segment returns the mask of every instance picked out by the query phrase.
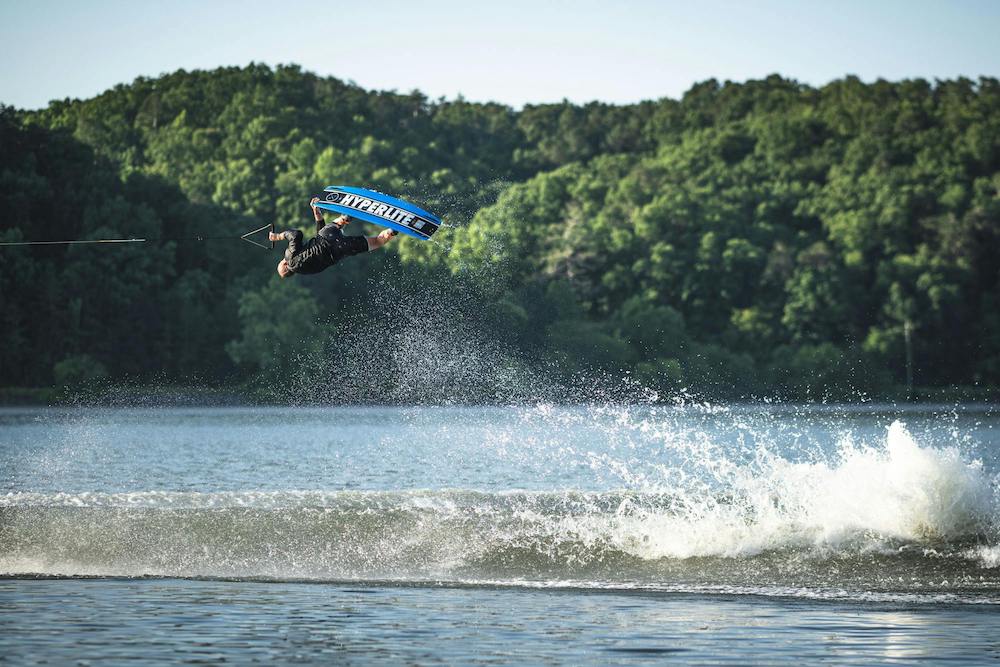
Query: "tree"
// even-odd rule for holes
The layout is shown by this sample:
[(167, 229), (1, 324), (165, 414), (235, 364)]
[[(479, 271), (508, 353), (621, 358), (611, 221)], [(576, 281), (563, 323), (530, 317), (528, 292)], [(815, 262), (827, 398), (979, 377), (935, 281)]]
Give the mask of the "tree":
[(252, 370), (279, 374), (286, 373), (298, 362), (305, 358), (320, 344), (316, 319), (318, 309), (315, 301), (307, 289), (274, 276), (262, 289), (245, 292), (239, 301), (240, 338), (226, 344), (226, 350), (235, 363)]
[[(69, 355), (90, 355), (112, 376), (205, 373), (227, 379), (236, 359), (244, 375), (269, 367), (266, 341), (296, 337), (273, 322), (268, 308), (291, 309), (300, 331), (317, 319), (337, 320), (386, 279), (402, 285), (461, 284), (483, 304), (480, 325), (502, 328), (532, 358), (559, 358), (563, 369), (624, 367), (667, 388), (682, 382), (720, 394), (740, 395), (766, 388), (819, 398), (812, 381), (830, 363), (871, 388), (885, 388), (876, 375), (888, 367), (902, 383), (909, 366), (919, 384), (996, 382), (1000, 346), (994, 325), (1000, 261), (1000, 83), (994, 78), (864, 83), (852, 76), (815, 89), (778, 76), (742, 83), (704, 81), (678, 99), (618, 106), (597, 103), (530, 105), (518, 112), (502, 105), (428, 99), (420, 93), (375, 92), (289, 66), (252, 65), (141, 78), (88, 100), (63, 100), (33, 113), (0, 108), (0, 235), (4, 238), (93, 238), (102, 234), (153, 237), (225, 236), (271, 221), (291, 227), (309, 221), (305, 201), (321, 187), (337, 181), (375, 187), (411, 199), (442, 215), (447, 225), (430, 244), (405, 239), (379, 255), (338, 267), (335, 276), (270, 285), (271, 265), (238, 244), (181, 243), (110, 249), (38, 248), (0, 258), (0, 319), (23, 354), (0, 353), (3, 383), (49, 383), (55, 366)], [(827, 385), (844, 387), (843, 378), (829, 377)]]

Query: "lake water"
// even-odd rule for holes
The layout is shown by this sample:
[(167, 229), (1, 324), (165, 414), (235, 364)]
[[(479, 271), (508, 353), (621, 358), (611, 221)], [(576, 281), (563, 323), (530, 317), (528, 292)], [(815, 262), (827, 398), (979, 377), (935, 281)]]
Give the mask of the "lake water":
[(931, 661), (977, 664), (1000, 659), (1000, 411), (987, 407), (688, 405), (135, 409), (5, 409), (0, 414), (0, 661), (9, 664), (166, 661), (410, 663), (717, 663)]

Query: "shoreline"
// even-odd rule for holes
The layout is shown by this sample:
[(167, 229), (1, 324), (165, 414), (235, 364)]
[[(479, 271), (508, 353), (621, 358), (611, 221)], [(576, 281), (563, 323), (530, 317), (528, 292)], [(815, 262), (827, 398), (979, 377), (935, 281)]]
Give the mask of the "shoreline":
[[(579, 400), (562, 400), (542, 397), (505, 401), (462, 400), (456, 399), (418, 401), (413, 403), (390, 400), (348, 400), (333, 402), (295, 396), (283, 401), (276, 401), (273, 393), (256, 392), (237, 385), (212, 388), (192, 385), (127, 384), (119, 387), (105, 386), (101, 390), (87, 389), (76, 391), (51, 387), (0, 387), (0, 408), (97, 406), (108, 407), (246, 407), (399, 406), (413, 405), (450, 407), (457, 406), (550, 403), (557, 405), (571, 405), (595, 403), (592, 397), (581, 396)], [(633, 397), (623, 397), (619, 402), (626, 404), (670, 405), (709, 404), (778, 407), (783, 405), (822, 406), (913, 406), (942, 407), (961, 404), (987, 407), (1000, 404), (1000, 387), (919, 387), (908, 393), (904, 386), (893, 392), (877, 396), (860, 395), (854, 401), (758, 396), (728, 398), (696, 393), (679, 394), (655, 400), (637, 400)], [(605, 402), (616, 402), (611, 397)]]

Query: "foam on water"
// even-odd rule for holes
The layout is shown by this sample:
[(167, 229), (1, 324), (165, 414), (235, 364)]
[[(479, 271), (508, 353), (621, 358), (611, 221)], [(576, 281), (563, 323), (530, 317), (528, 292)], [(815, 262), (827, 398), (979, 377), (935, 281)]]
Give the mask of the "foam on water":
[(964, 462), (957, 448), (920, 448), (900, 421), (889, 427), (884, 447), (872, 448), (843, 441), (835, 462), (795, 463), (762, 449), (750, 465), (739, 465), (720, 457), (706, 466), (726, 495), (705, 495), (701, 489), (682, 489), (680, 501), (686, 511), (673, 515), (639, 513), (628, 532), (641, 536), (645, 557), (744, 556), (775, 549), (804, 548), (823, 550), (892, 548), (899, 543), (933, 544), (996, 534), (995, 484), (983, 473), (981, 461)]
[[(663, 412), (645, 411), (638, 420), (630, 409), (597, 408), (600, 427), (613, 442), (601, 453), (560, 438), (517, 445), (533, 450), (559, 448), (564, 459), (586, 463), (623, 481), (618, 491), (481, 491), (454, 489), (399, 491), (309, 491), (58, 493), (16, 492), (0, 496), (0, 572), (11, 574), (288, 578), (308, 579), (540, 583), (698, 591), (710, 587), (751, 591), (808, 590), (820, 597), (842, 590), (847, 595), (984, 595), (991, 599), (999, 594), (997, 484), (978, 460), (966, 460), (956, 446), (921, 446), (900, 422), (892, 423), (881, 442), (866, 445), (844, 437), (835, 453), (796, 461), (765, 445), (767, 438), (737, 448), (714, 441), (697, 428), (681, 433)], [(522, 410), (522, 420), (594, 420), (594, 411), (565, 411), (543, 406)], [(677, 465), (642, 466), (643, 446), (673, 449)]]
[(1000, 545), (995, 544), (982, 544), (970, 549), (965, 552), (966, 557), (973, 561), (977, 562), (981, 567), (990, 568), (996, 568), (1000, 567)]

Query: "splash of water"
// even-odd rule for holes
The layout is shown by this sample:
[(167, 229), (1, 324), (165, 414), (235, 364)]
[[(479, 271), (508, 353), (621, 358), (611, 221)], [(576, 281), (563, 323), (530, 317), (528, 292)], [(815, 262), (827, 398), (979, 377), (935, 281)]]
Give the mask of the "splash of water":
[(756, 451), (751, 464), (743, 465), (710, 448), (702, 452), (700, 481), (692, 486), (676, 485), (684, 511), (674, 515), (638, 510), (626, 531), (646, 558), (711, 556), (742, 557), (779, 549), (804, 549), (826, 554), (844, 551), (890, 551), (906, 544), (933, 545), (997, 535), (995, 485), (984, 473), (980, 461), (965, 462), (956, 448), (919, 447), (900, 421), (891, 424), (882, 447), (867, 447), (844, 440), (832, 461), (793, 462), (763, 447)]
[[(707, 586), (768, 590), (797, 586), (816, 591), (833, 589), (927, 591), (979, 590), (1000, 597), (1000, 582), (995, 575), (998, 538), (997, 483), (977, 460), (967, 461), (956, 447), (920, 445), (899, 421), (890, 425), (881, 441), (867, 445), (843, 438), (836, 451), (805, 462), (765, 444), (769, 440), (739, 415), (724, 414), (740, 431), (760, 435), (760, 441), (725, 441), (667, 411), (605, 406), (573, 411), (544, 405), (521, 409), (521, 424), (542, 421), (553, 427), (534, 442), (505, 443), (511, 456), (551, 451), (622, 481), (617, 491), (301, 491), (253, 492), (11, 493), (0, 497), (0, 571), (10, 574), (137, 575), (279, 578), (283, 579), (524, 582), (700, 590)], [(600, 452), (556, 435), (582, 419), (615, 440)], [(642, 464), (655, 447), (671, 450), (673, 463)]]

